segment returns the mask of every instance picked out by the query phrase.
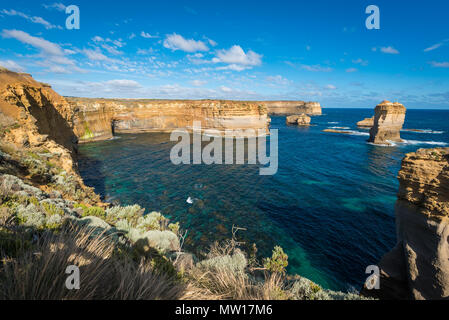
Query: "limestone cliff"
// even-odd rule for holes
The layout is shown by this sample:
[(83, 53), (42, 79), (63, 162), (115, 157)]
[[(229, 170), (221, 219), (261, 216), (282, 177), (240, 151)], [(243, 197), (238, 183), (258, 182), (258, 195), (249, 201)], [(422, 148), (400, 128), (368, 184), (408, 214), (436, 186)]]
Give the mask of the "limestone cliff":
[(357, 122), (357, 126), (359, 127), (366, 128), (370, 128), (374, 126), (374, 116), (370, 118), (365, 118), (364, 120)]
[(286, 119), (286, 123), (292, 125), (305, 126), (309, 126), (311, 122), (311, 118), (308, 116), (304, 114), (300, 114), (302, 115), (298, 115), (288, 116)]
[[(76, 160), (77, 144), (77, 138), (72, 129), (75, 112), (67, 101), (51, 89), (49, 85), (35, 81), (29, 74), (11, 72), (5, 69), (0, 69), (0, 149), (9, 151), (9, 156), (0, 156), (0, 173), (16, 175), (48, 192), (49, 185), (53, 185), (58, 192), (76, 194), (77, 197), (86, 199), (86, 203), (101, 203), (99, 198), (91, 188), (86, 187), (78, 173)], [(60, 176), (58, 181), (51, 180), (56, 176), (55, 168), (60, 168), (64, 171), (57, 172)]]
[(82, 142), (107, 139), (112, 137), (114, 133), (164, 132), (168, 132), (180, 128), (191, 129), (194, 121), (200, 121), (203, 130), (210, 129), (215, 129), (223, 132), (227, 129), (241, 130), (248, 129), (261, 130), (268, 134), (269, 119), (266, 108), (263, 104), (256, 102), (223, 101), (215, 100), (143, 100), (109, 99), (66, 98), (76, 112), (76, 116), (74, 120), (74, 132)]
[(406, 108), (402, 104), (398, 103), (392, 103), (388, 101), (384, 101), (376, 107), (375, 110), (374, 122), (373, 126), (370, 131), (370, 137), (368, 141), (377, 144), (389, 144), (392, 142), (401, 142), (400, 132), (404, 123), (405, 118)]
[(395, 299), (399, 298), (406, 299), (449, 299), (449, 148), (439, 148), (437, 149), (421, 149), (414, 153), (407, 154), (403, 161), (398, 177), (400, 184), (397, 203), (395, 209), (396, 214), (397, 244), (393, 250), (384, 256), (379, 265), (382, 271), (379, 292), (367, 292), (382, 298)]
[(301, 114), (303, 113), (309, 115), (322, 115), (322, 109), (320, 103), (316, 102), (292, 101), (265, 101), (261, 103), (267, 107), (269, 115), (280, 115), (280, 116), (284, 115), (288, 116), (289, 115)]

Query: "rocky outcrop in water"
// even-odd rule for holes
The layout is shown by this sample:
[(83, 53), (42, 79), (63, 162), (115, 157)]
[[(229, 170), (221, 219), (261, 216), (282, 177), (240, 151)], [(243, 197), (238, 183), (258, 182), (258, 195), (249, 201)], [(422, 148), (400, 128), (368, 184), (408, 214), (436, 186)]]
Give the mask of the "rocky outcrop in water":
[(305, 113), (304, 114), (313, 116), (322, 115), (322, 109), (320, 103), (316, 102), (292, 101), (265, 101), (260, 103), (267, 107), (269, 115), (278, 116), (286, 116)]
[(370, 128), (374, 126), (374, 116), (370, 118), (365, 118), (364, 120), (357, 122), (357, 126), (363, 128)]
[(405, 118), (406, 108), (402, 104), (398, 103), (392, 103), (388, 101), (384, 101), (376, 107), (375, 110), (374, 122), (373, 126), (370, 131), (370, 137), (368, 141), (375, 144), (391, 144), (391, 142), (401, 142), (400, 132), (404, 123)]
[(309, 126), (311, 122), (311, 118), (308, 116), (304, 114), (300, 114), (302, 115), (298, 115), (288, 116), (286, 119), (286, 123), (290, 125), (307, 126)]
[(379, 265), (381, 269), (380, 290), (363, 290), (365, 294), (387, 299), (449, 299), (449, 148), (438, 148), (436, 149), (421, 149), (414, 153), (407, 154), (403, 161), (398, 177), (400, 184), (397, 203), (395, 207), (397, 236), (397, 244), (395, 248), (383, 257)]

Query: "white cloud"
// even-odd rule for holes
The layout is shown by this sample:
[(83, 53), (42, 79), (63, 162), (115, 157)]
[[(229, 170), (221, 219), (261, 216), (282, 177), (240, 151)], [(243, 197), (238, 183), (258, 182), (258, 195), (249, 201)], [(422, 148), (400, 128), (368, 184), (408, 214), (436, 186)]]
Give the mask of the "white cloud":
[(433, 61), (429, 63), (434, 67), (439, 68), (449, 68), (449, 62), (439, 62)]
[(167, 36), (163, 43), (164, 47), (170, 49), (174, 51), (179, 50), (187, 52), (208, 51), (209, 49), (205, 43), (201, 41), (197, 41), (192, 39), (186, 39), (180, 35), (174, 33)]
[(109, 61), (110, 59), (106, 56), (99, 50), (84, 49), (83, 52), (87, 57), (89, 60), (98, 61)]
[(391, 46), (387, 46), (389, 47), (382, 47), (380, 48), (381, 52), (388, 54), (399, 54), (399, 51)]
[(315, 72), (330, 72), (334, 70), (330, 67), (326, 67), (319, 65), (300, 65), (301, 68), (308, 71)]
[(17, 16), (25, 19), (33, 23), (39, 24), (43, 25), (46, 29), (56, 29), (54, 28), (62, 29), (62, 27), (61, 26), (57, 26), (52, 24), (41, 17), (35, 16), (30, 16), (24, 13), (14, 10), (8, 10), (4, 9), (0, 11), (0, 12), (9, 16)]
[(329, 84), (325, 86), (325, 89), (332, 90), (336, 90), (337, 88), (337, 87), (331, 84)]
[(190, 83), (194, 86), (199, 87), (204, 85), (208, 82), (201, 80), (192, 80)]
[(64, 4), (60, 3), (54, 3), (52, 4), (42, 4), (43, 7), (49, 10), (54, 9), (56, 9), (58, 11), (65, 11), (66, 7)]
[(148, 39), (154, 38), (158, 38), (158, 36), (155, 36), (150, 34), (143, 31), (142, 31), (140, 35), (141, 35), (141, 37)]
[(63, 56), (64, 54), (60, 46), (56, 44), (46, 40), (42, 38), (32, 36), (25, 32), (18, 30), (2, 30), (2, 37), (7, 38), (13, 38), (21, 42), (32, 46), (42, 51), (43, 53), (56, 56)]
[(449, 39), (446, 39), (429, 47), (423, 50), (425, 52), (433, 51), (434, 50), (439, 48), (444, 45), (448, 42), (449, 42)]
[(217, 42), (211, 39), (208, 39), (209, 44), (213, 47), (217, 46)]
[(369, 62), (360, 58), (359, 59), (353, 60), (351, 61), (355, 64), (359, 64), (363, 66), (367, 66)]
[(225, 86), (221, 86), (220, 89), (222, 91), (228, 93), (233, 91), (234, 90), (230, 88)]
[(217, 50), (216, 57), (212, 59), (212, 62), (217, 63), (225, 63), (229, 65), (225, 67), (216, 68), (221, 70), (226, 69), (240, 71), (254, 67), (262, 64), (262, 55), (250, 50), (246, 53), (244, 51), (240, 46), (234, 44), (230, 49), (226, 50)]
[(112, 87), (113, 88), (121, 90), (130, 89), (137, 89), (142, 87), (137, 81), (124, 79), (121, 79), (117, 80), (110, 80), (105, 82), (105, 84)]
[(286, 85), (290, 84), (290, 80), (289, 80), (285, 78), (280, 75), (275, 75), (277, 76), (270, 76), (266, 77), (266, 79), (269, 83), (273, 84), (282, 85)]
[(19, 72), (24, 72), (25, 69), (15, 62), (11, 60), (0, 60), (0, 66), (1, 66), (8, 69), (12, 71)]
[(355, 68), (349, 68), (345, 70), (347, 71), (345, 72), (350, 73), (356, 72), (359, 70)]

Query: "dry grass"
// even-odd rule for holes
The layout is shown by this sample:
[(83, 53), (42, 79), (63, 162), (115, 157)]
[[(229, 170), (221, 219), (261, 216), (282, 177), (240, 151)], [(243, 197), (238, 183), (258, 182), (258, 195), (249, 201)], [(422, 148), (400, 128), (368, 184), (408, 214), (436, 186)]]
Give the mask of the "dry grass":
[[(4, 257), (0, 272), (0, 299), (55, 300), (130, 299), (164, 299), (169, 300), (178, 299), (183, 295), (185, 286), (178, 283), (164, 275), (154, 272), (149, 262), (143, 261), (139, 264), (126, 258), (120, 258), (114, 255), (114, 244), (111, 239), (103, 235), (93, 236), (91, 231), (83, 229), (80, 230), (67, 230), (56, 236), (49, 234), (43, 237), (33, 251), (28, 251), (16, 258)], [(69, 265), (77, 265), (80, 269), (80, 290), (68, 290), (64, 284), (68, 276), (65, 271)]]
[(282, 276), (278, 274), (266, 274), (264, 281), (258, 281), (251, 277), (246, 272), (231, 272), (226, 269), (207, 270), (202, 268), (195, 268), (189, 272), (188, 276), (190, 280), (195, 287), (198, 295), (204, 295), (216, 300), (267, 300), (288, 299), (284, 286), (284, 282)]

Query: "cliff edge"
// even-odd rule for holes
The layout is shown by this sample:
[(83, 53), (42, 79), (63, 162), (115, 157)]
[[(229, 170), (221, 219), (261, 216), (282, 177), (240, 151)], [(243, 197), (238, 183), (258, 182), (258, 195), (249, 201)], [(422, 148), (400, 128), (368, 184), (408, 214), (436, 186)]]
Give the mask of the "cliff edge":
[(384, 256), (379, 265), (381, 272), (380, 290), (376, 293), (372, 290), (368, 292), (365, 289), (363, 293), (385, 299), (449, 299), (449, 148), (439, 148), (435, 149), (422, 149), (406, 155), (402, 162), (402, 166), (398, 176), (400, 184), (397, 203), (395, 207), (397, 236), (397, 244), (395, 248)]

